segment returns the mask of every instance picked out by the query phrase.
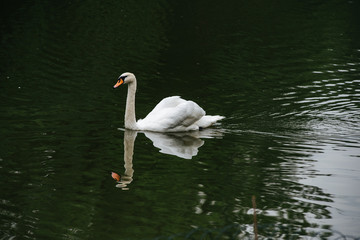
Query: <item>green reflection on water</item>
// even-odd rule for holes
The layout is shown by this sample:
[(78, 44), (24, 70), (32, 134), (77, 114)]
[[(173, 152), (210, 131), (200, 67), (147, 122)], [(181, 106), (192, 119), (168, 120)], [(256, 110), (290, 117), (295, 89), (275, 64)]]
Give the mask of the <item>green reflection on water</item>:
[[(225, 3), (157, 1), (92, 3), (94, 2), (15, 2), (2, 10), (0, 63), (1, 133), (0, 153), (1, 197), (0, 226), (1, 238), (61, 239), (66, 238), (95, 239), (145, 239), (190, 232), (193, 228), (220, 229), (238, 223), (242, 236), (253, 236), (252, 196), (256, 196), (258, 230), (260, 236), (294, 238), (328, 230), (322, 237), (328, 237), (332, 231), (346, 229), (350, 235), (360, 235), (353, 219), (359, 219), (356, 191), (346, 198), (352, 203), (346, 208), (337, 202), (344, 199), (338, 191), (332, 192), (313, 183), (312, 179), (342, 179), (326, 170), (314, 167), (322, 158), (331, 159), (334, 152), (340, 150), (344, 153), (339, 161), (348, 163), (343, 167), (354, 171), (345, 176), (356, 184), (359, 170), (354, 159), (358, 158), (359, 112), (359, 30), (358, 4), (344, 1), (261, 2), (251, 3), (233, 1)], [(183, 151), (179, 146), (196, 146), (185, 159), (161, 149), (150, 133), (138, 133), (134, 144), (132, 167), (124, 163), (126, 132), (122, 132), (126, 91), (113, 91), (112, 86), (118, 75), (126, 71), (134, 71), (139, 82), (137, 97), (137, 118), (144, 117), (164, 96), (177, 95), (194, 100), (210, 114), (226, 115), (227, 119), (213, 130), (218, 133), (200, 137), (166, 135), (159, 138), (176, 142), (174, 147)], [(110, 175), (112, 171), (131, 176), (133, 182), (126, 184), (127, 192), (117, 188)], [(333, 212), (338, 210), (345, 213), (340, 217)], [(347, 229), (338, 222), (346, 222)]]

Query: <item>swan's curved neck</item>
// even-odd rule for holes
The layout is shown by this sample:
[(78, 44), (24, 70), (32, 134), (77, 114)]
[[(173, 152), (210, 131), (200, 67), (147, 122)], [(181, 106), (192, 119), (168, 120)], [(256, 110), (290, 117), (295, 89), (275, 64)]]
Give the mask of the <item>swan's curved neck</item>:
[(136, 86), (136, 80), (128, 84), (128, 89), (126, 105), (125, 116), (125, 128), (128, 129), (137, 130), (138, 128), (136, 123), (135, 108), (135, 96), (137, 84)]

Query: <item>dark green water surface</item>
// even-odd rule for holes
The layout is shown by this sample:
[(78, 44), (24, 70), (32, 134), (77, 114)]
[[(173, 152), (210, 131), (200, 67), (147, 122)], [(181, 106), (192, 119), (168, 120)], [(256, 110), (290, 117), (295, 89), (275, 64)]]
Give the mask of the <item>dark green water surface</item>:
[[(360, 6), (358, 1), (345, 0), (265, 1), (176, 1), (168, 0), (144, 1), (7, 1), (0, 6), (0, 239), (291, 239), (354, 239), (360, 237)], [(137, 118), (142, 118), (164, 97), (178, 95), (195, 101), (209, 113), (223, 115), (227, 118), (210, 130), (185, 134), (161, 134), (124, 131), (124, 117), (127, 86), (112, 89), (118, 76), (127, 71), (135, 73), (138, 80), (136, 107)], [(123, 176), (118, 183), (112, 178), (111, 171)]]

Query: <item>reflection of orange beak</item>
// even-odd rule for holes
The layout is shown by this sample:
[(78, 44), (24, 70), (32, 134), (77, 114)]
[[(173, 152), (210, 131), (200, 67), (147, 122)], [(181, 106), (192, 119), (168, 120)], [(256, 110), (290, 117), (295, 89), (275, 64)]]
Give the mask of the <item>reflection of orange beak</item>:
[(125, 82), (121, 79), (119, 79), (116, 84), (115, 84), (113, 88), (116, 88), (123, 84)]
[(119, 181), (121, 180), (121, 176), (114, 172), (113, 171), (111, 175), (114, 180)]

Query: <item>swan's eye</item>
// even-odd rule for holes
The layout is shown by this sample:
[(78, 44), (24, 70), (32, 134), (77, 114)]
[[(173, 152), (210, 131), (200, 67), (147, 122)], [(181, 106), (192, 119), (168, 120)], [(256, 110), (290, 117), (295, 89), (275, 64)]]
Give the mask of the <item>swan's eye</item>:
[(120, 80), (121, 78), (124, 82), (126, 80), (124, 79), (128, 76), (121, 76), (117, 79)]

